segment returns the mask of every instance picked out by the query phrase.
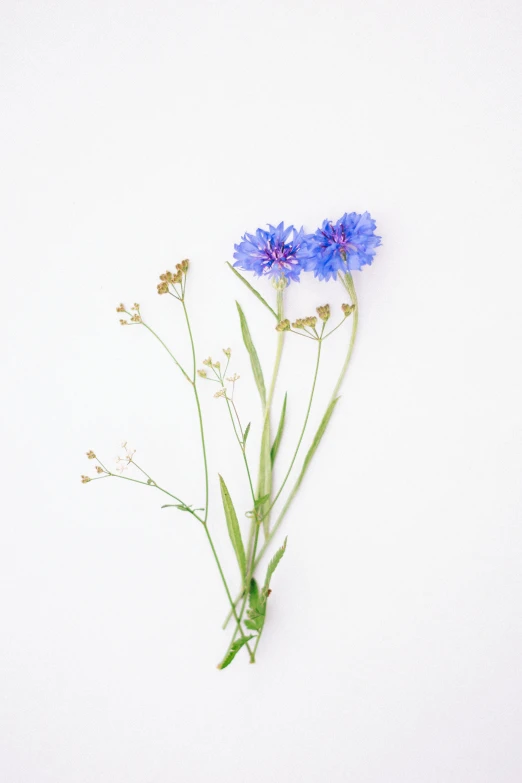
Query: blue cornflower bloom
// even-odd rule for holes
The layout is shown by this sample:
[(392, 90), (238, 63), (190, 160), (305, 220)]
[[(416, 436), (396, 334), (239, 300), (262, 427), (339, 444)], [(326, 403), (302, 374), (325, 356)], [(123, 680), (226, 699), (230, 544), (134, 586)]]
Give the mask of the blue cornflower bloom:
[(259, 276), (263, 275), (278, 278), (284, 277), (289, 280), (299, 281), (300, 272), (305, 268), (304, 260), (308, 255), (304, 245), (305, 235), (302, 228), (298, 231), (292, 226), (285, 228), (283, 221), (276, 227), (268, 224), (268, 230), (258, 228), (254, 235), (245, 233), (240, 244), (235, 245), (234, 259), (237, 259), (233, 266), (246, 270), (252, 271)]
[(350, 214), (346, 213), (335, 223), (325, 220), (320, 228), (313, 234), (308, 235), (305, 240), (308, 256), (305, 263), (307, 271), (313, 271), (317, 278), (327, 280), (337, 277), (338, 272), (344, 272), (361, 269), (366, 264), (371, 265), (376, 249), (381, 243), (381, 237), (375, 235), (376, 223), (367, 212), (360, 214), (354, 212)]

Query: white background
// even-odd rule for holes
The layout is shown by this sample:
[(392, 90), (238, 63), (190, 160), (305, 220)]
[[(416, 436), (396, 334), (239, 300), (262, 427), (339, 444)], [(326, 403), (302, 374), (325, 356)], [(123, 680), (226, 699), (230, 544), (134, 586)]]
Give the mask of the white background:
[[(402, 1), (306, 0), (4, 2), (1, 10), (2, 92), (2, 185), (1, 220), (3, 360), (2, 445), (0, 776), (7, 783), (122, 783), (316, 781), (367, 783), (515, 783), (521, 780), (521, 500), (522, 436), (520, 216), (522, 212), (521, 7), (515, 0)], [(313, 230), (321, 220), (368, 209), (376, 219), (384, 242), (373, 265), (355, 276), (362, 314), (357, 348), (339, 408), (287, 523), (288, 551), (274, 579), (269, 618), (255, 667), (242, 656), (224, 673), (215, 668), (230, 636), (219, 629), (227, 605), (201, 529), (188, 516), (160, 508), (162, 497), (116, 479), (82, 486), (78, 476), (93, 469), (83, 454), (91, 448), (112, 465), (123, 439), (153, 476), (201, 506), (200, 461), (190, 389), (145, 329), (120, 329), (115, 305), (139, 301), (150, 322), (188, 362), (185, 332), (175, 301), (156, 295), (157, 275), (188, 255), (192, 261), (189, 297), (200, 359), (232, 346), (241, 411), (253, 422), (252, 455), (258, 442), (259, 406), (238, 329), (234, 298), (244, 304), (268, 375), (275, 339), (272, 321), (224, 266), (242, 233), (281, 219)], [(234, 570), (217, 492), (217, 471), (224, 472), (239, 508), (249, 508), (239, 457), (213, 386), (200, 387), (211, 432), (212, 528), (229, 574)], [(275, 404), (290, 389), (288, 432), (279, 464), (287, 463), (311, 379), (313, 345), (289, 339)], [(328, 300), (336, 308), (345, 298), (338, 286), (307, 280), (289, 290), (288, 314), (302, 316)], [(343, 357), (348, 331), (328, 343), (313, 421), (315, 426)]]

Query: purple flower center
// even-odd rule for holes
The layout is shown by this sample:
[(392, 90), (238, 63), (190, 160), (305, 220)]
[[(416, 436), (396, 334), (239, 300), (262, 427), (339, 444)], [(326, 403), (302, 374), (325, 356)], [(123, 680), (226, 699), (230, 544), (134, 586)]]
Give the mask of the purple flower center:
[(323, 230), (321, 232), (325, 239), (327, 244), (334, 242), (338, 245), (341, 251), (345, 253), (349, 251), (357, 251), (357, 246), (347, 239), (345, 227), (343, 224), (335, 226), (330, 222), (330, 232), (328, 233)]
[(268, 246), (263, 247), (259, 246), (259, 248), (262, 253), (261, 263), (264, 267), (263, 274), (268, 273), (275, 264), (277, 268), (285, 269), (290, 269), (298, 263), (296, 255), (296, 248), (292, 245), (281, 243), (273, 244), (271, 241)]

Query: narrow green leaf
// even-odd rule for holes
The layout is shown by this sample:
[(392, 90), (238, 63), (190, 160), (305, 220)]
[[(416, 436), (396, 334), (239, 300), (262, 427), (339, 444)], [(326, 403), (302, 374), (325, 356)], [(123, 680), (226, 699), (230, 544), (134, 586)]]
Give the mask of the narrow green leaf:
[(225, 514), (229, 535), (235, 552), (243, 581), (246, 579), (246, 557), (237, 516), (230, 495), (223, 478), (219, 475), (222, 498)]
[(266, 403), (266, 393), (264, 380), (262, 371), (258, 356), (254, 345), (251, 336), (245, 316), (238, 302), (236, 302), (239, 315), (243, 340), (250, 357), (251, 364), (254, 377), (261, 399), (262, 404), (264, 409)]
[(249, 422), (245, 429), (243, 439), (243, 446), (245, 446), (247, 441), (248, 435), (250, 431), (250, 429), (251, 423)]
[(231, 270), (245, 285), (256, 297), (271, 313), (276, 319), (278, 321), (280, 320), (277, 314), (261, 295), (229, 262), (226, 262)]
[(255, 508), (257, 508), (265, 503), (270, 499), (270, 496), (271, 495), (267, 494), (255, 500)]
[(298, 489), (302, 481), (310, 463), (314, 455), (325, 432), (336, 405), (340, 397), (337, 397), (331, 401), (323, 417), (309, 449), (307, 453), (300, 473), (292, 492), (292, 496), (294, 496)]
[(161, 508), (176, 508), (181, 511), (188, 512), (192, 514), (195, 512), (205, 510), (202, 508), (192, 508), (192, 506), (188, 506), (182, 503), (180, 504), (166, 504), (161, 506)]
[(256, 581), (253, 577), (250, 582), (249, 593), (249, 603), (251, 608), (257, 608), (259, 604), (259, 591), (258, 586)]
[(250, 635), (241, 637), (232, 643), (228, 652), (222, 662), (216, 667), (221, 670), (225, 668), (230, 665), (241, 648), (251, 640), (255, 636), (252, 634)]
[(271, 579), (276, 569), (286, 550), (287, 541), (286, 537), (283, 544), (277, 551), (269, 563), (263, 587), (260, 593), (255, 579), (251, 580), (249, 592), (249, 608), (247, 612), (247, 618), (244, 625), (249, 629), (261, 633), (266, 618), (267, 602), (270, 592), (270, 585)]
[[(270, 499), (272, 484), (272, 466), (270, 456), (270, 419), (268, 410), (265, 414), (261, 444), (259, 472), (257, 491), (257, 497)], [(259, 516), (264, 517), (263, 522), (265, 537), (269, 535), (269, 516), (268, 511), (269, 503), (265, 501), (260, 505), (256, 506)]]
[(287, 538), (285, 538), (283, 545), (278, 549), (268, 565), (265, 580), (261, 594), (261, 601), (266, 601), (268, 597), (271, 578), (286, 550), (287, 542)]
[(262, 602), (260, 598), (259, 590), (255, 579), (251, 579), (249, 594), (249, 608), (247, 612), (248, 619), (245, 620), (245, 625), (249, 630), (261, 631), (264, 623), (266, 610), (266, 601)]
[(281, 414), (275, 438), (271, 448), (271, 463), (273, 468), (279, 448), (283, 433), (284, 426), (286, 413), (287, 397), (287, 393), (285, 393)]

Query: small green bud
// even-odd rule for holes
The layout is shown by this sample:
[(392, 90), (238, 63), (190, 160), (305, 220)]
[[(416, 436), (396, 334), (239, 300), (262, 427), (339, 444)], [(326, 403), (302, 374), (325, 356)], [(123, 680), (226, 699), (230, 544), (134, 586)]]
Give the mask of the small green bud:
[(290, 322), (288, 319), (284, 319), (276, 325), (275, 329), (279, 332), (282, 332), (286, 331), (290, 329)]
[(346, 318), (347, 317), (355, 310), (355, 305), (353, 304), (343, 304), (342, 303), (341, 308)]

